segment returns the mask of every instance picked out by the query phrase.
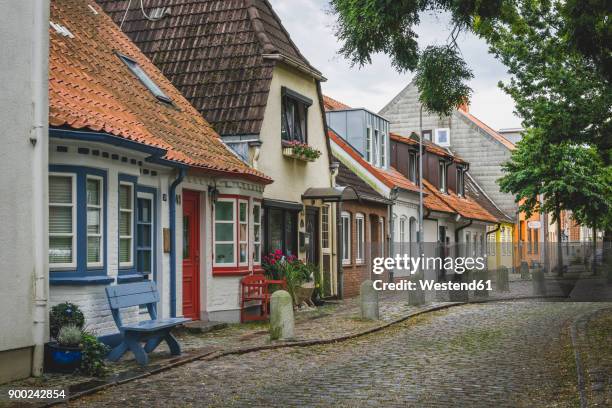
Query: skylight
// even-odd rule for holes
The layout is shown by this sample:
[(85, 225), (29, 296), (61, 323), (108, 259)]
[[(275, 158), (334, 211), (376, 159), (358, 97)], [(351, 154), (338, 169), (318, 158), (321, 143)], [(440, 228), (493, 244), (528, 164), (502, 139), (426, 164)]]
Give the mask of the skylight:
[(125, 63), (130, 70), (143, 84), (155, 97), (162, 101), (167, 103), (171, 103), (171, 100), (162, 90), (147, 74), (139, 65), (136, 61), (122, 54), (118, 54), (119, 58)]

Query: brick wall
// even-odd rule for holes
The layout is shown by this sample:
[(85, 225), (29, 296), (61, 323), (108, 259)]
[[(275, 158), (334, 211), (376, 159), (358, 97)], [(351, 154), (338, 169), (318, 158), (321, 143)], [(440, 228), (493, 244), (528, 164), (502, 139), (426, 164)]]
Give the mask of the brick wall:
[[(387, 234), (387, 206), (381, 204), (362, 202), (344, 202), (342, 205), (342, 210), (351, 213), (351, 263), (347, 265), (343, 265), (343, 274), (344, 284), (343, 297), (350, 297), (358, 296), (360, 284), (365, 280), (371, 279), (372, 275), (370, 243), (372, 243), (371, 228), (372, 217), (378, 222), (378, 217), (382, 217), (385, 222), (385, 234)], [(356, 213), (362, 213), (364, 217), (365, 245), (365, 258), (363, 262), (358, 264), (356, 261), (357, 245), (357, 233), (355, 217)], [(383, 275), (378, 275), (376, 279), (388, 279)], [(385, 249), (387, 249), (387, 242), (385, 242)]]

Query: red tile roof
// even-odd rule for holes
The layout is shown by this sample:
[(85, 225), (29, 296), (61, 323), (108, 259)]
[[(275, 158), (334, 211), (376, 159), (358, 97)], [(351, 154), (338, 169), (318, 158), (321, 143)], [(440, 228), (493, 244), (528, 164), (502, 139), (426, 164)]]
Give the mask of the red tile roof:
[(449, 193), (442, 193), (424, 178), (423, 183), (430, 194), (434, 195), (454, 212), (459, 214), (464, 218), (488, 222), (498, 223), (496, 222), (500, 221), (488, 212), (475, 201), (468, 197), (460, 197), (449, 189)]
[[(441, 147), (432, 142), (427, 140), (423, 140), (423, 145), (426, 151), (441, 157), (451, 159), (455, 162), (460, 163), (466, 163), (464, 160), (453, 154)], [(390, 139), (401, 143), (409, 145), (418, 146), (418, 140), (413, 139), (413, 138), (400, 135), (399, 134), (390, 132)], [(414, 136), (418, 138), (418, 136), (413, 132)]]
[(330, 139), (346, 152), (363, 167), (389, 188), (397, 187), (408, 191), (419, 192), (419, 189), (417, 185), (408, 179), (395, 169), (383, 170), (375, 167), (370, 164), (343, 139), (332, 130), (328, 128), (328, 135)]
[(341, 110), (351, 109), (351, 107), (343, 103), (328, 96), (324, 95), (323, 96), (324, 108), (326, 111), (330, 111)]
[[(57, 127), (67, 126), (72, 128), (103, 132), (144, 144), (167, 149), (166, 159), (209, 171), (268, 183), (272, 180), (260, 172), (249, 167), (227, 148), (213, 129), (180, 93), (120, 30), (95, 2), (84, 0), (52, 0), (50, 20), (65, 27), (73, 34), (73, 38), (60, 35), (51, 27), (50, 32), (49, 87), (50, 125)], [(134, 75), (116, 53), (123, 54), (136, 61), (148, 75), (172, 100), (172, 105), (159, 101)]]

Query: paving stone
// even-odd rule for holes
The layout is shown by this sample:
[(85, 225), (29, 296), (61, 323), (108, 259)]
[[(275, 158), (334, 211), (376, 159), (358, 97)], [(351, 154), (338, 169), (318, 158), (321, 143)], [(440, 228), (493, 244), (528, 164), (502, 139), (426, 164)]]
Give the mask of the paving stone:
[(385, 406), (396, 407), (512, 407), (575, 406), (577, 401), (576, 378), (572, 367), (573, 351), (568, 345), (568, 323), (581, 314), (606, 305), (594, 303), (544, 302), (526, 301), (466, 305), (423, 315), (370, 335), (335, 344), (261, 351), (242, 355), (232, 355), (209, 361), (198, 361), (140, 380), (124, 384), (73, 402), (73, 406), (88, 407), (113, 405), (132, 406), (187, 406), (244, 407), (248, 406), (289, 407), (297, 406), (330, 407)]

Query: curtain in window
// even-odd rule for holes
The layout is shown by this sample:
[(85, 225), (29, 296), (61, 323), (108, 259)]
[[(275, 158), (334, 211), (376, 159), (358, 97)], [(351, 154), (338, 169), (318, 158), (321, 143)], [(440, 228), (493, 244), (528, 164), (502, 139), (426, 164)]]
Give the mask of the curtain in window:
[(119, 233), (120, 237), (119, 244), (119, 263), (132, 263), (132, 250), (133, 228), (132, 224), (133, 218), (133, 186), (128, 184), (120, 184), (119, 189)]
[(74, 179), (70, 176), (49, 176), (49, 264), (69, 264), (73, 262), (73, 255), (74, 251), (73, 244), (74, 229), (73, 220), (74, 203), (73, 190), (73, 185)]

